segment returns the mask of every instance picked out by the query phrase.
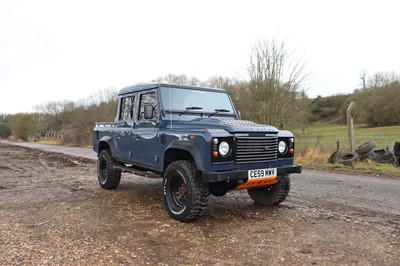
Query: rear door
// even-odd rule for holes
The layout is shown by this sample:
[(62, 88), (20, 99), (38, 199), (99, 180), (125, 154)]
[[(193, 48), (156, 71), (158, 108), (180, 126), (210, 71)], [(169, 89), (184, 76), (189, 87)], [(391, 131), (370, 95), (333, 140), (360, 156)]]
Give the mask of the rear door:
[(114, 138), (117, 146), (116, 151), (116, 155), (117, 159), (121, 161), (128, 162), (132, 159), (132, 131), (134, 126), (135, 110), (135, 106), (136, 94), (131, 94), (122, 97), (120, 101), (119, 108), (117, 126)]

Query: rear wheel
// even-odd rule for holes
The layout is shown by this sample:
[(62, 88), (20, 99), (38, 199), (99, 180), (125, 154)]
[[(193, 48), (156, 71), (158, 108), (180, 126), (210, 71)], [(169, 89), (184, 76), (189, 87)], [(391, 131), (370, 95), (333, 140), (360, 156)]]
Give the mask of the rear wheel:
[(109, 150), (105, 149), (100, 152), (98, 156), (97, 170), (98, 174), (98, 180), (101, 187), (107, 189), (113, 189), (117, 188), (120, 182), (121, 176), (121, 171), (114, 169), (113, 167), (116, 163), (115, 159), (112, 156)]
[(175, 161), (168, 166), (163, 176), (163, 184), (164, 204), (171, 217), (182, 222), (188, 222), (193, 220), (202, 215), (206, 209), (209, 192), (207, 184), (202, 182), (200, 173), (190, 161)]
[(290, 188), (290, 180), (289, 175), (280, 176), (280, 181), (273, 185), (265, 187), (260, 188), (248, 189), (248, 193), (255, 202), (257, 204), (265, 206), (269, 206), (278, 205), (286, 199), (289, 194)]

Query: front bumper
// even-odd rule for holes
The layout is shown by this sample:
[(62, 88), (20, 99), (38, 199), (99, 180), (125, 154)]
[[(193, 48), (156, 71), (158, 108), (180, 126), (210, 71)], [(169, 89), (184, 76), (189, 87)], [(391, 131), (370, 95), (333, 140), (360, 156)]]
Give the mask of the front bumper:
[[(212, 183), (224, 181), (234, 181), (239, 180), (243, 181), (247, 180), (248, 176), (248, 171), (246, 170), (240, 170), (238, 171), (234, 171), (212, 172), (203, 172), (202, 174), (202, 178), (203, 182), (208, 183)], [(277, 167), (277, 174), (278, 176), (291, 174), (294, 173), (299, 173), (299, 175), (302, 171), (302, 166), (297, 164), (292, 164), (294, 165), (286, 165)]]

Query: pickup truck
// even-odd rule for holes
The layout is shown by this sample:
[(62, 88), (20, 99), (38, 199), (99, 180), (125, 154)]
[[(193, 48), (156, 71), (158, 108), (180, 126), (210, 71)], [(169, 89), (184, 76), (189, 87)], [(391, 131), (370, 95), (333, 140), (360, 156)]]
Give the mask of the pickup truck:
[(205, 211), (209, 195), (222, 196), (230, 191), (245, 189), (256, 204), (267, 206), (277, 205), (287, 198), (290, 188), (290, 173), (301, 173), (301, 165), (294, 164), (295, 139), (291, 131), (279, 130), (274, 127), (240, 119), (240, 114), (235, 108), (227, 91), (222, 89), (161, 83), (139, 83), (139, 84), (121, 89), (118, 95), (116, 117), (114, 122), (97, 122), (93, 132), (93, 149), (98, 155), (97, 171), (100, 187), (107, 189), (116, 189), (120, 182), (122, 171), (142, 176), (162, 178), (162, 191), (165, 208), (173, 219), (183, 222), (189, 222), (201, 216)]

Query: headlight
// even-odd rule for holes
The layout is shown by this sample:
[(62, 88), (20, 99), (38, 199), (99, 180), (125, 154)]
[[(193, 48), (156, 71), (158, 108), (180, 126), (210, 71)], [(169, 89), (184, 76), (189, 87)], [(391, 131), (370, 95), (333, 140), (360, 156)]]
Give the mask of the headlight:
[(284, 154), (287, 150), (287, 146), (285, 142), (284, 141), (280, 141), (278, 145), (278, 151), (282, 154)]
[(233, 137), (229, 136), (227, 137), (216, 137), (212, 138), (211, 145), (211, 163), (215, 164), (216, 163), (222, 163), (233, 162), (233, 153), (234, 155), (233, 148), (234, 146), (233, 141)]
[(218, 150), (221, 156), (227, 156), (229, 154), (230, 148), (229, 144), (227, 142), (223, 141), (219, 144)]

